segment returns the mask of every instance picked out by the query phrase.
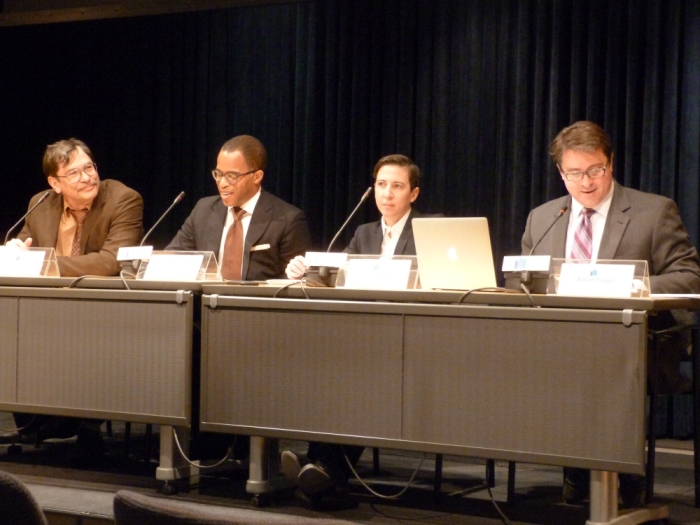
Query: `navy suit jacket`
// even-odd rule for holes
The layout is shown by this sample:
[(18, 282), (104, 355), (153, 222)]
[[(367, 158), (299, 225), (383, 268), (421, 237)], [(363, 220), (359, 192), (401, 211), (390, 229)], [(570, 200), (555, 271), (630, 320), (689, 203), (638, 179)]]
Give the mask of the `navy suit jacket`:
[[(242, 271), (242, 279), (247, 280), (261, 280), (285, 277), (286, 264), (297, 255), (303, 255), (311, 246), (310, 234), (304, 213), (299, 209), (263, 190), (255, 207), (245, 238)], [(219, 195), (200, 199), (176, 236), (165, 249), (187, 251), (212, 251), (218, 257), (227, 210)]]
[[(646, 260), (649, 265), (651, 293), (700, 293), (700, 263), (696, 249), (691, 243), (682, 222), (675, 202), (668, 198), (624, 187), (615, 181), (614, 193), (599, 248), (598, 259)], [(568, 224), (571, 211), (571, 195), (544, 203), (530, 212), (522, 241), (522, 254), (528, 254), (533, 244), (542, 239), (532, 255), (550, 255), (557, 258), (564, 258)], [(558, 213), (565, 205), (569, 208), (543, 239), (545, 232), (555, 219)]]
[[(377, 255), (381, 254), (381, 247), (383, 236), (381, 221), (378, 221), (362, 225), (358, 227), (353, 238), (348, 246), (344, 251), (351, 254), (373, 255)], [(416, 255), (416, 251), (412, 227), (412, 218), (421, 217), (421, 214), (412, 209), (402, 232), (396, 245), (394, 255)]]

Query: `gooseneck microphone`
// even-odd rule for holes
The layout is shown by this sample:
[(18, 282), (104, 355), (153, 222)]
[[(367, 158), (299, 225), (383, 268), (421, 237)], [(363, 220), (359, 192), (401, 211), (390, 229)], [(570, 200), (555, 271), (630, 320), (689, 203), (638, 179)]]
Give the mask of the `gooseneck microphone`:
[(52, 190), (49, 190), (44, 193), (36, 203), (14, 224), (8, 231), (5, 237), (4, 244), (7, 244), (8, 238), (10, 234), (28, 215), (48, 197)]
[[(327, 249), (327, 253), (330, 251), (338, 237), (343, 231), (347, 225), (354, 216), (361, 206), (367, 199), (372, 192), (373, 186), (370, 186), (364, 193), (361, 198), (357, 205), (337, 232), (331, 241)], [(323, 281), (329, 278), (330, 272), (328, 267), (324, 266), (319, 267), (319, 276)]]
[(181, 191), (164, 213), (160, 217), (157, 221), (146, 234), (143, 238), (139, 246), (143, 246), (145, 241), (154, 230), (165, 217), (166, 217), (173, 207), (183, 199), (185, 195), (185, 191)]
[[(535, 249), (546, 236), (553, 227), (561, 217), (565, 214), (568, 209), (568, 206), (563, 206), (557, 213), (555, 218), (550, 225), (539, 239), (533, 246), (528, 254), (528, 257), (532, 255)], [(530, 286), (532, 283), (532, 272), (528, 270), (521, 271), (521, 283)]]

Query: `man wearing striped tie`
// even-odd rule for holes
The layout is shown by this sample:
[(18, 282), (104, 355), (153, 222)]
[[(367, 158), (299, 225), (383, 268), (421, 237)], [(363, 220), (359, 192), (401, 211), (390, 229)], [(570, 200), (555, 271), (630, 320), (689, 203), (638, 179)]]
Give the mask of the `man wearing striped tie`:
[[(613, 179), (614, 157), (611, 139), (603, 129), (593, 122), (581, 121), (561, 130), (550, 146), (550, 154), (558, 169), (569, 195), (548, 202), (531, 211), (522, 240), (522, 253), (528, 255), (535, 245), (534, 255), (549, 255), (553, 257), (584, 260), (593, 259), (645, 260), (649, 265), (651, 292), (656, 294), (671, 293), (700, 293), (700, 260), (682, 222), (675, 202), (668, 198), (624, 187)], [(681, 380), (679, 370), (680, 355), (688, 347), (682, 336), (665, 342), (659, 354), (658, 373), (667, 385)], [(588, 471), (568, 468), (563, 495), (567, 503), (581, 503), (588, 495)], [(636, 507), (642, 505), (644, 481), (640, 476), (620, 475), (620, 491), (625, 507)], [(669, 312), (667, 316), (658, 315), (653, 321), (663, 327), (675, 323)], [(567, 210), (557, 222), (562, 209)]]

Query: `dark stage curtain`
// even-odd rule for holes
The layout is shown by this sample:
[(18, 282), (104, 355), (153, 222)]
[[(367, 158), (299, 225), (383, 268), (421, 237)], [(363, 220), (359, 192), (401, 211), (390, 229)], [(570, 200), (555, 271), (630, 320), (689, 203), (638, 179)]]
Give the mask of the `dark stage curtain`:
[[(398, 151), (414, 158), (425, 174), (417, 207), (423, 212), (489, 217), (497, 269), (504, 254), (519, 253), (520, 238), (529, 209), (566, 192), (546, 151), (557, 130), (578, 119), (596, 120), (610, 132), (616, 145), (615, 176), (623, 184), (675, 198), (695, 244), (700, 232), (698, 208), (700, 159), (700, 2), (676, 0), (322, 0), (171, 15), (33, 26), (0, 28), (0, 148), (2, 152), (0, 225), (4, 231), (23, 213), (30, 195), (46, 187), (39, 165), (45, 144), (75, 135), (92, 146), (103, 178), (118, 178), (142, 193), (146, 203), (145, 227), (149, 227), (182, 189), (188, 196), (154, 234), (153, 241), (161, 249), (177, 230), (198, 198), (216, 192), (210, 174), (220, 145), (234, 134), (251, 133), (267, 144), (270, 160), (263, 186), (307, 211), (316, 247), (324, 247), (370, 183), (372, 166), (380, 156)], [(378, 218), (376, 208), (368, 202), (343, 240), (348, 241), (355, 225)]]

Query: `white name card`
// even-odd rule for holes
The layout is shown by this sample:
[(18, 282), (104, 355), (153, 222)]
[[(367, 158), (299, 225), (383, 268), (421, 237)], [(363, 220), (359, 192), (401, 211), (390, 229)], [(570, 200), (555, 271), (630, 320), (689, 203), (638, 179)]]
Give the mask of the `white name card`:
[(0, 246), (0, 276), (23, 277), (40, 277), (46, 253), (44, 250), (27, 250), (19, 249), (14, 247)]
[(557, 293), (561, 295), (610, 297), (630, 297), (632, 293), (635, 266), (624, 264), (608, 264), (562, 263)]
[(545, 255), (543, 256), (504, 256), (503, 261), (502, 271), (506, 272), (525, 271), (541, 271), (545, 272), (549, 271), (551, 258), (550, 256)]
[(196, 281), (203, 262), (204, 254), (199, 254), (180, 254), (176, 255), (168, 254), (153, 254), (150, 258), (143, 277), (144, 280), (170, 281)]
[(351, 259), (348, 263), (345, 269), (345, 288), (358, 289), (407, 289), (411, 266), (411, 260), (371, 259)]
[(344, 265), (347, 259), (347, 253), (329, 252), (306, 252), (305, 257), (307, 267), (318, 267), (322, 266), (329, 267), (338, 268)]
[(130, 247), (120, 247), (117, 254), (117, 261), (147, 260), (149, 259), (153, 251), (153, 246), (134, 246)]

